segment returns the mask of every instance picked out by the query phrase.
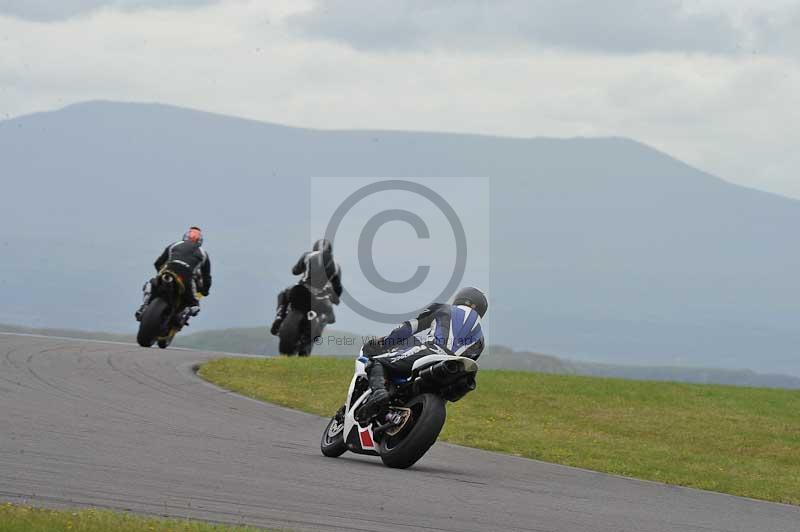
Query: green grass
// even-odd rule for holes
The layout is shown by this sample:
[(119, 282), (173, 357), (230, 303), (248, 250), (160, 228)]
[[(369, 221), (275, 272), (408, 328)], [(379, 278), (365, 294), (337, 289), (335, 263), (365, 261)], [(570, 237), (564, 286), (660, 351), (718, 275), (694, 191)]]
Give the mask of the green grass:
[[(477, 390), (456, 403), (448, 405), (448, 420), (440, 438), (453, 443), (611, 473), (780, 502), (800, 505), (800, 391), (641, 381), (492, 370), (480, 370)], [(353, 369), (353, 360), (308, 358), (248, 359), (228, 358), (211, 361), (200, 368), (201, 377), (245, 395), (322, 415), (331, 416), (344, 400)]]
[(54, 510), (34, 508), (7, 503), (0, 505), (0, 532), (117, 532), (257, 532), (264, 529), (205, 523), (197, 521), (159, 519), (109, 511), (92, 509), (70, 510)]

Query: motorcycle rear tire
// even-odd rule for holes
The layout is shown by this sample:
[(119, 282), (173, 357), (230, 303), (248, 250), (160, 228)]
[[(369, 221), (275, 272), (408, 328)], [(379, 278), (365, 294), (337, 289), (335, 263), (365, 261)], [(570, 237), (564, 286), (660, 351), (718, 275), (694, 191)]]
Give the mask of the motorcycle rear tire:
[(404, 469), (411, 466), (424, 456), (424, 455), (435, 442), (444, 425), (446, 418), (445, 400), (438, 395), (426, 393), (415, 397), (404, 406), (416, 413), (416, 417), (413, 421), (413, 425), (401, 438), (384, 435), (379, 444), (378, 449), (382, 461), (387, 467)]
[(163, 326), (164, 316), (168, 308), (167, 302), (160, 298), (155, 298), (149, 303), (142, 316), (137, 337), (138, 344), (143, 347), (151, 347), (160, 334)]
[(306, 341), (298, 349), (298, 356), (310, 356), (310, 355), (315, 344), (322, 343), (319, 339), (320, 339), (326, 325), (323, 323), (318, 318), (308, 323), (308, 333), (306, 336)]
[(298, 342), (305, 317), (301, 312), (292, 310), (286, 317), (281, 325), (279, 332), (279, 354), (292, 355), (297, 354)]
[(303, 344), (298, 347), (298, 356), (306, 356), (304, 357), (310, 356), (312, 349), (316, 341), (312, 340), (305, 343), (301, 342), (299, 343)]

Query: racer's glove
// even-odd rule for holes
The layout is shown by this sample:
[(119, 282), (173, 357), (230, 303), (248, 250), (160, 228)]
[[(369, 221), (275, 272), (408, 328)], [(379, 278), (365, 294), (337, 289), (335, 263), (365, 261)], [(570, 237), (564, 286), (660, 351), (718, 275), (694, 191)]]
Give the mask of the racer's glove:
[(373, 356), (380, 354), (384, 351), (385, 347), (385, 337), (381, 337), (379, 338), (372, 338), (365, 343), (362, 349), (362, 353), (368, 357)]

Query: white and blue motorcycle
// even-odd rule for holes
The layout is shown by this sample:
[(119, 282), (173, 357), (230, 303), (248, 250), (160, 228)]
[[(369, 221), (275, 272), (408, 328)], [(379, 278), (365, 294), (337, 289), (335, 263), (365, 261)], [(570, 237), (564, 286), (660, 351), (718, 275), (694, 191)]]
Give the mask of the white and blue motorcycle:
[(410, 377), (387, 375), (387, 389), (391, 397), (389, 406), (368, 418), (360, 408), (371, 394), (365, 366), (370, 361), (361, 352), (355, 363), (355, 373), (352, 379), (345, 404), (333, 416), (322, 435), (321, 450), (326, 457), (337, 457), (348, 451), (360, 454), (379, 456), (386, 466), (394, 468), (408, 468), (418, 461), (435, 442), (445, 423), (447, 401), (456, 402), (476, 387), (475, 377), (479, 366), (473, 359), (452, 355), (441, 350), (441, 354), (432, 354), (421, 358), (414, 363)]

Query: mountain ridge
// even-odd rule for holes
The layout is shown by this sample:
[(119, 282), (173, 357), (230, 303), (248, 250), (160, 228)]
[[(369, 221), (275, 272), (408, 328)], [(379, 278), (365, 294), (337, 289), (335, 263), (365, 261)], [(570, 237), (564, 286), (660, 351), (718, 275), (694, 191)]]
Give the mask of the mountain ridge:
[(517, 136), (483, 133), (476, 133), (440, 130), (427, 130), (380, 128), (324, 128), (287, 124), (237, 115), (228, 115), (220, 112), (196, 109), (177, 105), (142, 101), (124, 101), (97, 99), (72, 103), (57, 109), (41, 111), (1, 120), (0, 124), (66, 112), (101, 111), (120, 107), (147, 108), (191, 115), (200, 114), (210, 118), (237, 122), (269, 128), (298, 132), (359, 134), (382, 134), (386, 135), (401, 134), (410, 134), (434, 137), (457, 137), (462, 139), (491, 140), (517, 142), (539, 141), (556, 143), (565, 142), (603, 142), (627, 144), (648, 150), (651, 155), (662, 158), (711, 179), (720, 181), (728, 185), (792, 201), (800, 201), (794, 198), (776, 193), (734, 183), (684, 162), (666, 152), (647, 144), (628, 137), (620, 136), (578, 136), (564, 137), (542, 136)]
[[(800, 224), (800, 201), (730, 183), (634, 140), (617, 137), (593, 139), (522, 138), (387, 130), (311, 130), (159, 104), (96, 102), (0, 121), (0, 152), (7, 174), (17, 177), (5, 185), (9, 200), (0, 214), (0, 301), (0, 320), (29, 325), (128, 331), (135, 326), (130, 317), (155, 255), (189, 222), (207, 226), (207, 244), (215, 265), (215, 287), (195, 325), (210, 329), (261, 324), (270, 318), (276, 292), (293, 281), (287, 269), (310, 243), (310, 176), (389, 178), (399, 176), (488, 176), (491, 194), (476, 203), (476, 213), (487, 220), (492, 248), (475, 250), (490, 257), (491, 343), (511, 345), (515, 349), (561, 353), (570, 358), (610, 364), (690, 365), (764, 370), (800, 375), (799, 336), (794, 318), (800, 311), (794, 272), (800, 269), (800, 253), (792, 247), (793, 228)], [(347, 329), (371, 330), (344, 308), (338, 315)], [(352, 264), (345, 264), (346, 285), (359, 282)]]

